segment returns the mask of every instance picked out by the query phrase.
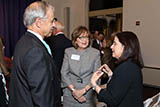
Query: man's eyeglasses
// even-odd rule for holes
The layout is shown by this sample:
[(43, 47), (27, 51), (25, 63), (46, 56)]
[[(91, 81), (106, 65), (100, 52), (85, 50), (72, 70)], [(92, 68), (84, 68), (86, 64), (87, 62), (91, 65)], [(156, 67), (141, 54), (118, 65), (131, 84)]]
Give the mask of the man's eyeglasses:
[(57, 18), (53, 18), (52, 22), (56, 22), (57, 20)]
[(57, 21), (57, 18), (52, 19), (55, 21)]

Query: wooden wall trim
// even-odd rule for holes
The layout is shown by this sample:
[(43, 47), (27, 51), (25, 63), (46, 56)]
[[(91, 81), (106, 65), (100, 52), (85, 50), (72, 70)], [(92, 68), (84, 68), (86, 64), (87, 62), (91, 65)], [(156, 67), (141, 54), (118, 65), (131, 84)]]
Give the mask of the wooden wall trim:
[(123, 11), (122, 7), (117, 8), (107, 9), (102, 10), (90, 11), (89, 10), (88, 16), (90, 17), (104, 15), (117, 14), (119, 14), (123, 12)]

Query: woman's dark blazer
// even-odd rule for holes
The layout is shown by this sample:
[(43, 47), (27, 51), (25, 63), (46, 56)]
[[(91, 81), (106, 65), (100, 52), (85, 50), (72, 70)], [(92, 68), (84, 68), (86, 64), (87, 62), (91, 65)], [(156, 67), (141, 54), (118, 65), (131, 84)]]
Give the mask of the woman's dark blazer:
[(13, 65), (11, 77), (10, 88), (10, 96), (9, 107), (60, 107), (60, 81), (57, 75), (56, 67), (52, 58), (43, 44), (36, 36), (29, 32), (26, 32), (23, 37), (19, 40), (16, 46), (14, 54)]
[(105, 102), (108, 106), (109, 107), (143, 107), (143, 91), (142, 75), (140, 67), (134, 63), (130, 60), (127, 60), (127, 61), (120, 64), (115, 70), (111, 80), (107, 86), (107, 88), (106, 90), (104, 89), (101, 90), (98, 96), (98, 100), (102, 102)]

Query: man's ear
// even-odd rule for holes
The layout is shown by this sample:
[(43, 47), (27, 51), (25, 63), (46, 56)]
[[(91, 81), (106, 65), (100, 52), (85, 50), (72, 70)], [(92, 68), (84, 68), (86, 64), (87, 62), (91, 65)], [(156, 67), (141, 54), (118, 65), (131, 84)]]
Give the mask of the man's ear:
[(35, 24), (39, 29), (41, 25), (41, 19), (40, 18), (36, 18), (35, 23)]

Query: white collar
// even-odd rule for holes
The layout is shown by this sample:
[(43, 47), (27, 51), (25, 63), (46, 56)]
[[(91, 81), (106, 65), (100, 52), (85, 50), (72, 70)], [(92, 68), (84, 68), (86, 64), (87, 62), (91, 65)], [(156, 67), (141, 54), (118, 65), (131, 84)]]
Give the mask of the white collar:
[(60, 32), (56, 33), (56, 35), (61, 34), (65, 34), (63, 32)]
[(27, 29), (27, 31), (33, 34), (39, 39), (40, 39), (41, 43), (42, 42), (44, 41), (40, 34), (37, 33), (29, 29)]
[(97, 38), (96, 40), (99, 45), (101, 43)]

